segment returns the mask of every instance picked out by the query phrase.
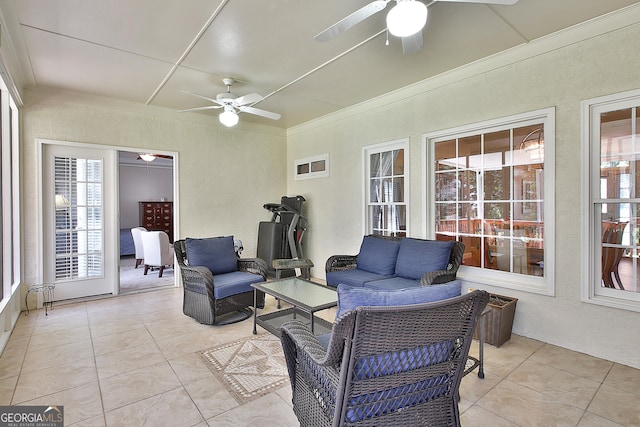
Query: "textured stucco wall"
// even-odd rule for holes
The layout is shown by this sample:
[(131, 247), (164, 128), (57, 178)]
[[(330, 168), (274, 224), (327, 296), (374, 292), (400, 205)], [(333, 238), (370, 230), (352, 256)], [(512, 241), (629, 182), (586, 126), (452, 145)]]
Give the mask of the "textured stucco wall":
[(288, 176), (289, 192), (307, 196), (311, 226), (307, 252), (315, 262), (314, 276), (324, 277), (324, 263), (331, 254), (357, 254), (363, 231), (362, 184), (362, 146), (410, 137), (410, 235), (422, 237), (424, 227), (422, 135), (425, 133), (550, 107), (556, 108), (556, 173), (555, 192), (556, 252), (555, 297), (515, 291), (488, 285), (480, 286), (490, 291), (519, 297), (514, 328), (516, 333), (639, 368), (640, 328), (628, 326), (638, 324), (638, 313), (594, 305), (581, 302), (581, 257), (587, 242), (581, 231), (581, 168), (580, 161), (581, 139), (581, 101), (593, 97), (640, 88), (640, 24), (635, 24), (576, 42), (570, 40), (561, 47), (534, 54), (520, 55), (515, 51), (509, 64), (500, 63), (500, 58), (471, 66), (457, 79), (441, 79), (444, 83), (429, 87), (417, 85), (413, 94), (410, 88), (399, 94), (394, 94), (354, 107), (334, 116), (288, 130), (288, 165), (297, 159), (329, 152), (331, 164), (331, 177), (305, 181), (294, 181), (291, 169)]
[(178, 152), (179, 186), (177, 204), (179, 208), (179, 234), (175, 238), (233, 235), (243, 240), (245, 249), (244, 256), (255, 256), (256, 250), (258, 222), (270, 219), (270, 213), (262, 208), (263, 203), (278, 200), (286, 191), (286, 138), (284, 132), (275, 128), (242, 124), (232, 129), (222, 128), (215, 117), (192, 114), (184, 114), (153, 107), (146, 107), (118, 101), (96, 98), (74, 93), (40, 90), (28, 91), (23, 112), (23, 137), (22, 160), (24, 231), (24, 282), (35, 283), (40, 267), (37, 261), (37, 253), (42, 250), (38, 239), (37, 206), (39, 198), (37, 180), (37, 138), (140, 149)]

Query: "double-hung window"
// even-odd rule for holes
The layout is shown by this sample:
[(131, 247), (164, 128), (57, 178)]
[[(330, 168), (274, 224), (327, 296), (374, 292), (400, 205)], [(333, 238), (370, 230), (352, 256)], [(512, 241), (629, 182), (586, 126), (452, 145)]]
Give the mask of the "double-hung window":
[(407, 236), (408, 181), (407, 170), (407, 152), (408, 140), (401, 140), (367, 147), (363, 148), (363, 156), (365, 175), (365, 208), (366, 212), (365, 225), (365, 234), (372, 234), (388, 236)]
[(427, 234), (439, 240), (456, 240), (466, 244), (460, 277), (471, 276), (477, 281), (489, 280), (493, 283), (501, 283), (508, 287), (526, 289), (542, 293), (554, 293), (551, 281), (553, 265), (550, 251), (553, 232), (553, 179), (554, 109), (548, 109), (530, 113), (425, 135), (427, 198), (426, 214)]
[(640, 90), (583, 101), (583, 136), (584, 194), (583, 198), (587, 203), (583, 210), (584, 214), (585, 234), (589, 239), (585, 252), (584, 264), (590, 268), (583, 284), (583, 300), (600, 304), (640, 311), (640, 116)]

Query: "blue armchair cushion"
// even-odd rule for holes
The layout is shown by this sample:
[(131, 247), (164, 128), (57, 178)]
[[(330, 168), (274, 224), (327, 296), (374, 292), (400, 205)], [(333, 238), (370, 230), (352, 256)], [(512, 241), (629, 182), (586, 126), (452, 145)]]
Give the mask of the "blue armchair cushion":
[(337, 291), (338, 295), (338, 307), (336, 317), (340, 316), (347, 311), (352, 310), (360, 306), (397, 306), (430, 302), (446, 299), (461, 295), (461, 282), (457, 280), (441, 284), (402, 289), (388, 290), (379, 290), (367, 288), (358, 288), (342, 284), (338, 285)]
[(233, 235), (228, 237), (200, 238), (186, 238), (186, 247), (187, 259), (190, 266), (202, 266), (206, 267), (215, 275), (233, 272), (238, 270), (237, 257), (235, 252)]
[(392, 240), (370, 236), (364, 236), (357, 259), (357, 269), (388, 276), (393, 275), (396, 268), (396, 262), (400, 245), (400, 242)]
[(444, 270), (448, 267), (453, 241), (432, 241), (406, 238), (401, 241), (395, 269), (395, 275), (402, 277), (416, 280), (420, 280), (425, 273), (440, 270)]

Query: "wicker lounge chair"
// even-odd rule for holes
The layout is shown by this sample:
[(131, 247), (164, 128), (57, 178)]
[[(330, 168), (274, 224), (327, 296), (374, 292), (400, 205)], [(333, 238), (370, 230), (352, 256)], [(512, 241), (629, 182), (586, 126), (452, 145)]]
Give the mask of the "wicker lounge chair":
[(431, 303), (386, 307), (360, 307), (342, 314), (334, 323), (331, 337), (326, 350), (301, 322), (295, 321), (286, 322), (281, 329), (281, 338), (292, 387), (293, 410), (302, 426), (438, 426), (460, 426), (460, 419), (458, 407), (459, 389), (476, 323), (489, 298), (488, 292), (478, 290), (458, 297)]
[[(212, 274), (209, 268), (201, 266), (188, 266), (185, 240), (178, 240), (173, 244), (183, 283), (184, 293), (183, 310), (184, 314), (193, 318), (201, 323), (210, 325), (231, 323), (243, 320), (251, 316), (252, 312), (249, 307), (253, 305), (253, 289), (248, 284), (242, 292), (234, 294), (221, 298), (215, 298), (216, 276)], [(262, 259), (237, 258), (237, 271), (257, 275), (260, 281), (265, 281), (267, 276), (267, 266)], [(264, 305), (264, 292), (258, 292), (257, 299), (257, 304), (261, 309)], [(239, 316), (232, 317), (227, 321), (218, 319), (220, 316), (239, 311)]]

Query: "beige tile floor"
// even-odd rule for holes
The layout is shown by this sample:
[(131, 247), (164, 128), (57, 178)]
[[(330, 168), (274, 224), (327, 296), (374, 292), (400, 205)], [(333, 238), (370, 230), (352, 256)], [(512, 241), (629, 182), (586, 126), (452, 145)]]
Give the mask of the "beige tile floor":
[[(0, 405), (64, 405), (66, 426), (256, 426), (268, 421), (282, 427), (298, 425), (290, 405), (290, 388), (286, 386), (259, 399), (240, 405), (230, 396), (194, 352), (252, 334), (252, 320), (225, 326), (203, 326), (181, 313), (182, 291), (174, 288), (81, 303), (58, 305), (46, 317), (43, 310), (33, 311), (28, 317), (22, 314), (0, 359)], [(514, 335), (511, 340), (499, 348), (487, 345), (485, 349), (485, 379), (480, 379), (473, 373), (464, 378), (461, 389), (462, 424), (467, 427), (480, 426), (640, 426), (640, 370), (632, 368)], [(275, 300), (268, 296), (266, 310), (274, 310)], [(477, 345), (473, 344), (472, 353), (477, 353)]]

